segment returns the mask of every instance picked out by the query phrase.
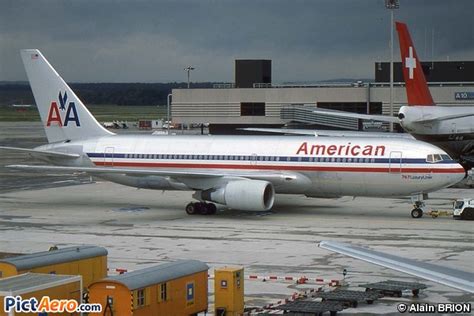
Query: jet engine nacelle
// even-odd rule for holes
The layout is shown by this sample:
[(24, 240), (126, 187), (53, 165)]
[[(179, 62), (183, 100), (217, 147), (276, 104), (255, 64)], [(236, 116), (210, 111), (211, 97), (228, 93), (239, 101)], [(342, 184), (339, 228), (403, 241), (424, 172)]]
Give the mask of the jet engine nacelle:
[(422, 120), (424, 117), (424, 112), (422, 108), (418, 107), (406, 106), (402, 106), (399, 111), (398, 116), (401, 126), (406, 130), (410, 132), (413, 132), (418, 131), (417, 128), (419, 129), (420, 128), (420, 124), (415, 123), (419, 120)]
[(272, 208), (275, 197), (275, 192), (273, 186), (270, 182), (258, 180), (235, 180), (227, 183), (224, 187), (202, 191), (200, 193), (199, 199), (207, 201), (210, 201), (225, 205), (233, 209), (252, 211), (266, 211)]

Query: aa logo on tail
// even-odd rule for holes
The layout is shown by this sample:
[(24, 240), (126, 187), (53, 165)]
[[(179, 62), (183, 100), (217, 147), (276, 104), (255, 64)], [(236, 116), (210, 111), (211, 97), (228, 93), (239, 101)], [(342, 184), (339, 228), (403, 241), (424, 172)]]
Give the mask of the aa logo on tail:
[[(67, 105), (67, 94), (66, 90), (63, 97), (60, 91), (59, 94), (59, 101), (60, 105), (58, 109), (58, 104), (56, 101), (52, 101), (49, 110), (46, 126), (50, 127), (52, 123), (56, 124), (61, 127), (63, 126), (67, 127), (70, 122), (74, 122), (76, 126), (80, 127), (80, 123), (75, 104), (75, 102), (70, 101)], [(63, 113), (63, 115), (60, 114)]]

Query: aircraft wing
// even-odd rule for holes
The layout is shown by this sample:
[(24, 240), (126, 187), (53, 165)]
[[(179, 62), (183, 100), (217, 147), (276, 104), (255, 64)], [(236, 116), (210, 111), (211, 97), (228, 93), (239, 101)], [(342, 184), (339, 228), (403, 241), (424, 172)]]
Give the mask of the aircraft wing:
[(319, 135), (316, 130), (302, 129), (295, 129), (275, 128), (254, 128), (248, 127), (250, 128), (238, 128), (238, 130), (267, 133), (284, 134), (302, 135), (319, 136)]
[(369, 120), (386, 122), (393, 123), (399, 123), (399, 119), (396, 117), (389, 116), (385, 115), (375, 115), (365, 114), (355, 113), (343, 111), (332, 110), (322, 109), (315, 109), (314, 108), (313, 113), (328, 115), (340, 117), (345, 117), (362, 119)]
[(6, 151), (17, 152), (27, 153), (33, 155), (33, 156), (51, 158), (76, 158), (80, 157), (80, 154), (66, 153), (53, 151), (39, 150), (23, 148), (14, 147), (10, 147), (0, 146), (0, 150)]
[(412, 135), (405, 133), (374, 132), (353, 131), (335, 130), (322, 130), (300, 129), (269, 128), (240, 128), (240, 130), (260, 132), (269, 133), (284, 134), (303, 135), (320, 136), (343, 137), (357, 137), (394, 138), (402, 138), (415, 139)]
[[(38, 165), (8, 165), (7, 168), (40, 172), (68, 173), (81, 172), (99, 176), (102, 174), (118, 174), (141, 177), (152, 176), (158, 176), (175, 178), (183, 182), (190, 182), (190, 180), (198, 178), (205, 178), (212, 179), (221, 178), (234, 179), (242, 178), (262, 180), (274, 183), (279, 183), (283, 182), (290, 183), (297, 185), (307, 185), (308, 178), (298, 173), (288, 172), (256, 171), (224, 170), (217, 172), (211, 169), (198, 171), (190, 169), (170, 170), (172, 169), (160, 169), (154, 170), (148, 169), (109, 167), (89, 167)], [(205, 183), (206, 186), (213, 181)]]
[(330, 241), (320, 241), (319, 247), (346, 255), (375, 264), (386, 267), (409, 274), (445, 285), (471, 293), (474, 293), (474, 273), (428, 263), (422, 262), (364, 248), (342, 243)]

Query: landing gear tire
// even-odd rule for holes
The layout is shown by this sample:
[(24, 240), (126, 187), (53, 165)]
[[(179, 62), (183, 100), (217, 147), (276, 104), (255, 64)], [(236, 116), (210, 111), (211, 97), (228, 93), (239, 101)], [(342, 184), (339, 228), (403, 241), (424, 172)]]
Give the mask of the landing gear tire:
[(200, 210), (199, 214), (202, 215), (208, 215), (209, 213), (207, 205), (203, 203), (203, 204), (200, 205)]
[(422, 209), (418, 208), (414, 208), (411, 212), (411, 216), (414, 218), (421, 218), (423, 216), (423, 212)]
[(208, 203), (206, 206), (207, 206), (207, 213), (211, 215), (213, 215), (217, 213), (217, 209), (216, 205), (212, 203)]
[(217, 212), (217, 208), (215, 204), (211, 203), (199, 202), (192, 202), (188, 204), (187, 204), (185, 208), (186, 213), (189, 215), (197, 215), (195, 214), (210, 215), (214, 214)]
[(186, 205), (185, 210), (188, 215), (193, 215), (197, 214), (197, 210), (195, 204), (197, 203), (190, 203)]

